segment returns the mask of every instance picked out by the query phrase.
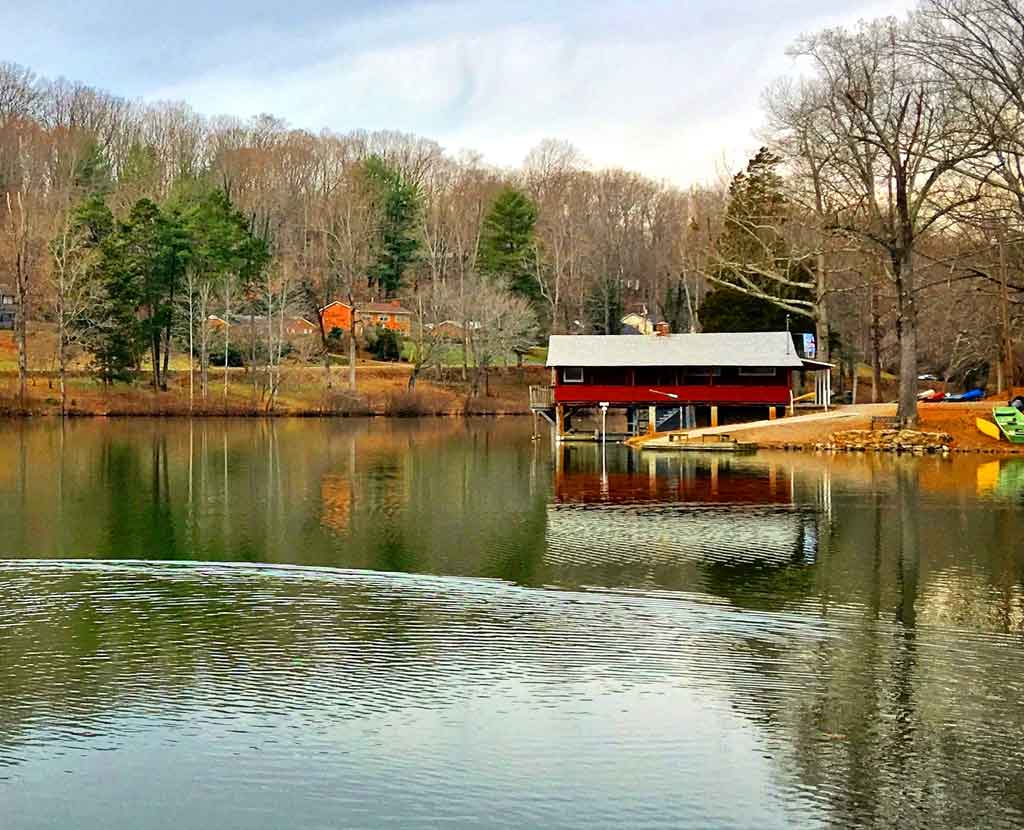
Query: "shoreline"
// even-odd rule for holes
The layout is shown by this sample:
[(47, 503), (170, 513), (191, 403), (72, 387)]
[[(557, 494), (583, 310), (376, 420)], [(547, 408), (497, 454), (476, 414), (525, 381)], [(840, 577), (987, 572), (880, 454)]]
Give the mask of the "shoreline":
[(490, 370), (486, 386), (476, 389), (470, 379), (462, 379), (453, 372), (448, 376), (422, 375), (412, 390), (408, 387), (413, 368), (406, 364), (371, 364), (358, 366), (356, 389), (349, 389), (339, 372), (328, 387), (320, 367), (290, 367), (283, 370), (272, 408), (268, 408), (266, 386), (254, 385), (252, 377), (233, 369), (225, 380), (222, 372), (211, 373), (206, 398), (201, 395), (198, 381), (191, 396), (187, 372), (171, 372), (167, 390), (157, 391), (150, 385), (120, 383), (107, 386), (88, 376), (76, 375), (67, 378), (66, 409), (62, 414), (58, 380), (48, 372), (30, 372), (25, 406), (20, 404), (16, 376), (0, 374), (0, 417), (19, 418), (61, 417), (74, 418), (105, 417), (204, 418), (434, 417), (529, 415), (529, 385), (539, 383), (543, 370), (496, 367)]

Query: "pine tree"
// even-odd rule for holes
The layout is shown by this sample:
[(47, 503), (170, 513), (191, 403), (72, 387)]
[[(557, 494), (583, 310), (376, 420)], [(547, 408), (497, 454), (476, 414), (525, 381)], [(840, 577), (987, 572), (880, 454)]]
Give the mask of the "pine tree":
[(384, 298), (394, 296), (402, 287), (406, 273), (419, 260), (420, 240), (417, 233), (422, 201), (418, 188), (378, 156), (372, 156), (364, 162), (364, 172), (376, 192), (378, 221), (375, 244), (374, 261), (370, 269), (370, 281), (381, 291)]
[(538, 211), (536, 206), (523, 192), (508, 186), (499, 193), (483, 222), (478, 257), (478, 267), (482, 273), (505, 279), (512, 291), (534, 302), (541, 300), (540, 287), (535, 275), (536, 259), (535, 229)]
[(789, 281), (809, 284), (814, 280), (806, 266), (792, 262), (788, 245), (782, 232), (788, 220), (791, 206), (783, 190), (783, 181), (777, 170), (782, 158), (762, 147), (748, 164), (746, 170), (737, 174), (730, 185), (724, 226), (716, 246), (724, 262), (717, 275), (723, 282), (752, 289), (767, 296), (761, 297), (721, 285), (707, 295), (698, 315), (705, 332), (728, 331), (778, 331), (786, 326), (787, 311), (777, 301), (812, 299), (809, 290), (787, 285), (765, 276), (760, 272), (783, 273)]
[(90, 141), (86, 146), (82, 157), (78, 159), (74, 167), (73, 180), (75, 187), (87, 195), (103, 194), (109, 192), (112, 186), (112, 177), (110, 164), (101, 146), (95, 141)]

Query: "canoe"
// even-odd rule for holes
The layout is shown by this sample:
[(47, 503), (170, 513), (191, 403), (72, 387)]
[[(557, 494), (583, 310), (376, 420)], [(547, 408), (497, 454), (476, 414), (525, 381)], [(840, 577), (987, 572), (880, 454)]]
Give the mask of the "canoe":
[(1001, 439), (1001, 430), (997, 424), (981, 418), (976, 418), (976, 426), (982, 433), (997, 440)]
[(1024, 415), (1014, 407), (1004, 406), (993, 408), (993, 418), (1005, 437), (1012, 443), (1024, 444)]

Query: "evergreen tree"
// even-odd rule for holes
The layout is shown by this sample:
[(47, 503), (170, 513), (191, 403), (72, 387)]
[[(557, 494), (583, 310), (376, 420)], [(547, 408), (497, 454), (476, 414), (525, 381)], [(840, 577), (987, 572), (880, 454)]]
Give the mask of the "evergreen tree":
[(541, 300), (540, 287), (536, 277), (536, 249), (535, 230), (538, 212), (536, 205), (522, 192), (512, 187), (506, 187), (498, 195), (484, 220), (479, 244), (478, 267), (482, 273), (505, 279), (510, 289), (533, 302)]
[(419, 260), (420, 240), (417, 234), (422, 199), (418, 188), (378, 156), (372, 156), (364, 162), (364, 172), (377, 194), (377, 227), (373, 262), (370, 268), (370, 281), (381, 291), (384, 298), (392, 296), (400, 290), (406, 273)]
[[(783, 180), (777, 171), (782, 159), (766, 148), (761, 148), (748, 164), (746, 170), (737, 174), (730, 185), (724, 227), (716, 245), (723, 263), (718, 270), (719, 287), (707, 295), (699, 313), (703, 331), (753, 331), (780, 330), (785, 327), (786, 311), (779, 303), (788, 300), (811, 300), (812, 296), (808, 289), (785, 284), (764, 274), (781, 274), (790, 282), (805, 284), (813, 283), (813, 276), (805, 264), (793, 262), (783, 233), (791, 207), (783, 189)], [(754, 294), (727, 285), (742, 286)]]
[(719, 288), (707, 295), (700, 309), (700, 319), (703, 332), (712, 332), (780, 331), (785, 329), (787, 313), (780, 307), (767, 301), (728, 288)]
[(585, 298), (584, 306), (585, 322), (587, 333), (613, 335), (621, 334), (624, 309), (620, 279), (606, 278), (597, 281)]
[(112, 186), (112, 177), (110, 164), (101, 146), (95, 141), (90, 141), (86, 146), (83, 154), (75, 164), (73, 172), (73, 181), (75, 188), (88, 195), (103, 194), (109, 192)]
[[(131, 244), (127, 241), (124, 224), (114, 227), (112, 215), (109, 222), (110, 229), (99, 241), (100, 257), (96, 261), (97, 277), (101, 285), (87, 340), (98, 373), (105, 384), (131, 380), (139, 362), (140, 327), (137, 312), (139, 289), (136, 272), (131, 263)], [(84, 205), (89, 210), (89, 221), (102, 228), (108, 227), (104, 209), (94, 199)]]
[(129, 148), (125, 159), (121, 166), (118, 178), (118, 184), (120, 190), (138, 195), (152, 195), (158, 190), (161, 174), (161, 165), (157, 151), (153, 146), (142, 144), (136, 141)]

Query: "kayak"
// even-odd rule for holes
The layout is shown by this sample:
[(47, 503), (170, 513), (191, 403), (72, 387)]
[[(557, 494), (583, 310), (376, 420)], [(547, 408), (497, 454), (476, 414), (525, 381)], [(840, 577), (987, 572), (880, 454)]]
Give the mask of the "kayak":
[(996, 423), (980, 418), (976, 418), (976, 426), (982, 433), (997, 440), (1001, 439), (1001, 432), (999, 427)]
[(1014, 407), (1004, 406), (993, 408), (993, 418), (1005, 437), (1012, 443), (1024, 443), (1024, 415)]
[(972, 389), (961, 394), (951, 395), (947, 394), (945, 397), (945, 401), (950, 402), (963, 402), (980, 400), (984, 398), (984, 391), (980, 389)]

